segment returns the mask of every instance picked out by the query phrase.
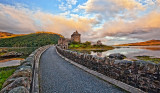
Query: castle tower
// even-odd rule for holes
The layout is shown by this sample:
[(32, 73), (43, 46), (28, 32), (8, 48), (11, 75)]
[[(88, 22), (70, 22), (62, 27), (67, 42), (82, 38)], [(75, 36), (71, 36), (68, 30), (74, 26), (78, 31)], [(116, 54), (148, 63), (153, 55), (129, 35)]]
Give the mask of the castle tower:
[(77, 31), (75, 32), (71, 35), (71, 41), (74, 42), (79, 42), (80, 44), (81, 40), (81, 37), (80, 39), (81, 35), (81, 33), (80, 35)]

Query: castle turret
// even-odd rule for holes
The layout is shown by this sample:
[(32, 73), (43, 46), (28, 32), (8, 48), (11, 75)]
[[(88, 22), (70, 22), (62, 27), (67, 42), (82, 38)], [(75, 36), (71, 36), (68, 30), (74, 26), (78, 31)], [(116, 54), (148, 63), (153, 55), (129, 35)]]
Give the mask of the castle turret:
[(74, 42), (79, 42), (80, 44), (81, 40), (81, 37), (80, 39), (81, 35), (82, 34), (77, 33), (79, 32), (78, 31), (74, 32), (71, 36), (71, 41)]

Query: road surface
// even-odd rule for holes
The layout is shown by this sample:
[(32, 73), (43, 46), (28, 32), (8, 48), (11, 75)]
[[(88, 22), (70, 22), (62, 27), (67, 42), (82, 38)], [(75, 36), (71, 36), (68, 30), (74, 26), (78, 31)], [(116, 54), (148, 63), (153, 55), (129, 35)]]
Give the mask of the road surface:
[(86, 72), (71, 64), (63, 59), (57, 54), (54, 46), (52, 47), (51, 47), (46, 51), (43, 54), (40, 60), (40, 79), (41, 93), (123, 93), (123, 91), (116, 87), (94, 76)]

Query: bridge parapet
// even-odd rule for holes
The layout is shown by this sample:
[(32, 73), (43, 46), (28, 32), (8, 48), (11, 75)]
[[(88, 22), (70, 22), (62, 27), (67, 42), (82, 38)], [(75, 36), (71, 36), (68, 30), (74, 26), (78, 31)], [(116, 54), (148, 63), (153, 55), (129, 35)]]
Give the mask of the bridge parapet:
[(2, 91), (1, 89), (0, 93), (39, 93), (39, 62), (41, 54), (52, 45), (46, 45), (48, 46), (44, 46), (37, 49), (29, 55), (30, 56), (25, 59), (26, 60), (21, 61), (21, 64), (17, 69), (4, 83), (2, 87)]
[[(150, 62), (140, 61), (142, 60), (135, 61), (119, 60), (113, 59), (115, 58), (102, 57), (94, 56), (89, 54), (79, 53), (74, 51), (62, 49), (60, 47), (56, 47), (57, 50), (59, 54), (60, 54), (66, 58), (84, 66), (90, 69), (100, 73), (104, 75), (119, 81), (117, 81), (115, 84), (115, 81), (111, 80), (111, 82), (109, 81), (111, 83), (116, 85), (130, 92), (134, 92), (132, 91), (135, 90), (141, 89), (142, 91), (139, 92), (147, 92), (160, 93), (160, 64), (155, 64)], [(124, 82), (119, 84), (118, 83), (118, 82)], [(134, 88), (132, 89), (128, 90), (130, 89), (128, 88)], [(127, 84), (128, 86), (124, 85)], [(123, 84), (124, 83), (126, 84)]]

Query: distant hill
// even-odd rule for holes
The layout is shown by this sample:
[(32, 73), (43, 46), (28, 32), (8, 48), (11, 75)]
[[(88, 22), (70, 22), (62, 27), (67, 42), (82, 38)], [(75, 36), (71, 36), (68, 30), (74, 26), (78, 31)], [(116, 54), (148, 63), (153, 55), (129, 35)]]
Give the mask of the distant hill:
[(14, 35), (14, 34), (6, 32), (1, 32), (0, 30), (0, 38), (4, 38), (9, 37)]
[(0, 39), (7, 38), (12, 38), (13, 37), (27, 35), (25, 34), (15, 34), (7, 32), (1, 32), (0, 30)]
[(133, 43), (125, 44), (115, 45), (118, 46), (153, 46), (160, 45), (160, 40), (148, 40), (150, 41), (141, 42)]
[(38, 47), (50, 44), (56, 44), (58, 43), (58, 39), (61, 37), (63, 37), (62, 35), (50, 32), (36, 32), (38, 33), (34, 33), (23, 35), (13, 37), (0, 39), (0, 47)]

